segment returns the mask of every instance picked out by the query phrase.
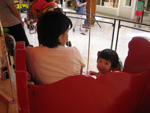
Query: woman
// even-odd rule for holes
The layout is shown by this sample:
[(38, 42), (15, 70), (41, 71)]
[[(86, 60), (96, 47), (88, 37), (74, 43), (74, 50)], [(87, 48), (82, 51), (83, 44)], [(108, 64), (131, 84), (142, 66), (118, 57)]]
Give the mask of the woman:
[(2, 23), (2, 25), (4, 28), (8, 28), (9, 30), (9, 32), (8, 33), (12, 35), (15, 39), (15, 41), (25, 41), (25, 45), (28, 46), (29, 44), (28, 40), (23, 27), (24, 25), (24, 24), (18, 11), (16, 8), (14, 1), (15, 0), (0, 0), (0, 19)]
[[(78, 0), (76, 1), (77, 3), (78, 8), (79, 6), (79, 11), (78, 9), (77, 13), (81, 13), (76, 15), (78, 16), (76, 17), (80, 18), (83, 18), (87, 17), (84, 15), (80, 15), (82, 14), (86, 14), (86, 6), (87, 2), (84, 0)], [(83, 35), (85, 35), (85, 30), (83, 29), (83, 25), (85, 20), (83, 19), (81, 21), (80, 29), (81, 31), (82, 36)], [(75, 28), (79, 20), (80, 19), (77, 19), (73, 27), (73, 32), (75, 32)]]
[(28, 70), (36, 84), (50, 84), (70, 76), (82, 74), (82, 69), (85, 65), (84, 64), (81, 56), (77, 48), (73, 47), (65, 47), (66, 42), (68, 38), (68, 33), (70, 28), (71, 30), (72, 26), (72, 23), (70, 19), (66, 16), (63, 14), (59, 12), (54, 12), (48, 11), (40, 17), (37, 26), (38, 39), (40, 46), (38, 47), (28, 47), (26, 48), (26, 52), (27, 64)]

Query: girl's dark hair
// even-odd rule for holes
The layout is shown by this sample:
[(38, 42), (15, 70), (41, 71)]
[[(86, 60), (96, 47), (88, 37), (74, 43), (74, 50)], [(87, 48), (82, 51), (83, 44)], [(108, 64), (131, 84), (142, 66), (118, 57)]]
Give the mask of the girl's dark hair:
[(59, 12), (49, 11), (47, 12), (40, 17), (38, 22), (37, 25), (38, 40), (40, 45), (46, 46), (50, 48), (52, 48), (56, 47), (61, 44), (59, 41), (59, 37), (62, 33), (63, 35), (67, 29), (71, 29), (72, 27), (72, 23), (70, 19), (68, 17), (61, 13)]
[(108, 49), (103, 49), (105, 50), (101, 51), (97, 59), (97, 62), (99, 58), (102, 58), (110, 61), (112, 65), (111, 66), (112, 69), (114, 69), (118, 66), (119, 60), (118, 55), (114, 50)]

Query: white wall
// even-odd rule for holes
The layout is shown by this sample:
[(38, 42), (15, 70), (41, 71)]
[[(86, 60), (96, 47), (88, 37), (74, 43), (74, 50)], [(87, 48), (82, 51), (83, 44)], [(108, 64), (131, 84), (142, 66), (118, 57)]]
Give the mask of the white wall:
[(121, 0), (120, 2), (119, 15), (120, 17), (129, 18), (131, 19), (132, 12), (134, 4), (133, 6), (133, 0), (132, 1), (131, 6), (125, 6), (125, 1), (127, 0)]
[(125, 6), (125, 1), (127, 0), (119, 0), (118, 7), (119, 8), (113, 8), (101, 6), (97, 5), (96, 8), (96, 13), (101, 13), (110, 15), (117, 16), (125, 18), (134, 19), (135, 8), (136, 4), (136, 0), (132, 0), (131, 6), (129, 7), (130, 6)]
[(110, 7), (98, 6), (97, 4), (96, 9), (96, 13), (100, 13), (112, 15), (117, 16), (117, 8), (110, 8)]

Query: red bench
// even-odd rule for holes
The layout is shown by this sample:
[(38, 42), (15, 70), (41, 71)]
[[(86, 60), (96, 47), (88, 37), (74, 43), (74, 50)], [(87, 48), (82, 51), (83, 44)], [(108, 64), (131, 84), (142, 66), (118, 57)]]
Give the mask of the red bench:
[(140, 73), (136, 74), (132, 74), (124, 72), (116, 71), (118, 72), (110, 72), (96, 79), (89, 76), (82, 75), (78, 75), (72, 76), (52, 84), (48, 85), (36, 85), (27, 83), (26, 63), (25, 56), (25, 48), (23, 42), (17, 42), (16, 45), (15, 57), (15, 61), (16, 69), (15, 67), (16, 74), (17, 90), (19, 110), (19, 113), (138, 113), (136, 112), (142, 113), (144, 103), (145, 97), (145, 92), (147, 92), (147, 84), (149, 80), (150, 71), (144, 71)]

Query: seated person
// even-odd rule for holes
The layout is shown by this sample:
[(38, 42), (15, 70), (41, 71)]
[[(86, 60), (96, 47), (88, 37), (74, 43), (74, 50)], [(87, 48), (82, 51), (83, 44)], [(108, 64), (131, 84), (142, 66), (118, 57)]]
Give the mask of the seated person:
[(118, 55), (114, 50), (108, 49), (104, 49), (103, 52), (102, 50), (98, 56), (97, 61), (97, 68), (99, 72), (98, 73), (91, 71), (90, 70), (90, 75), (95, 75), (97, 77), (102, 75), (106, 73), (111, 71), (117, 67), (119, 62), (118, 59), (119, 61)]
[(70, 76), (82, 74), (82, 70), (85, 65), (81, 56), (77, 48), (75, 47), (65, 47), (66, 42), (68, 38), (68, 33), (70, 28), (71, 30), (72, 26), (72, 23), (70, 19), (66, 16), (60, 12), (48, 11), (40, 17), (37, 26), (38, 39), (40, 46), (38, 47), (28, 47), (26, 48), (26, 52), (27, 68), (32, 77), (32, 78), (35, 83), (40, 85), (49, 84), (56, 82)]
[[(42, 8), (44, 8), (44, 6), (50, 2), (53, 2), (53, 0), (38, 0), (33, 4), (32, 8), (33, 6), (32, 10), (33, 8), (33, 13), (34, 19), (33, 23), (38, 21), (38, 18), (40, 15)], [(56, 4), (51, 4), (54, 9), (55, 5)]]

